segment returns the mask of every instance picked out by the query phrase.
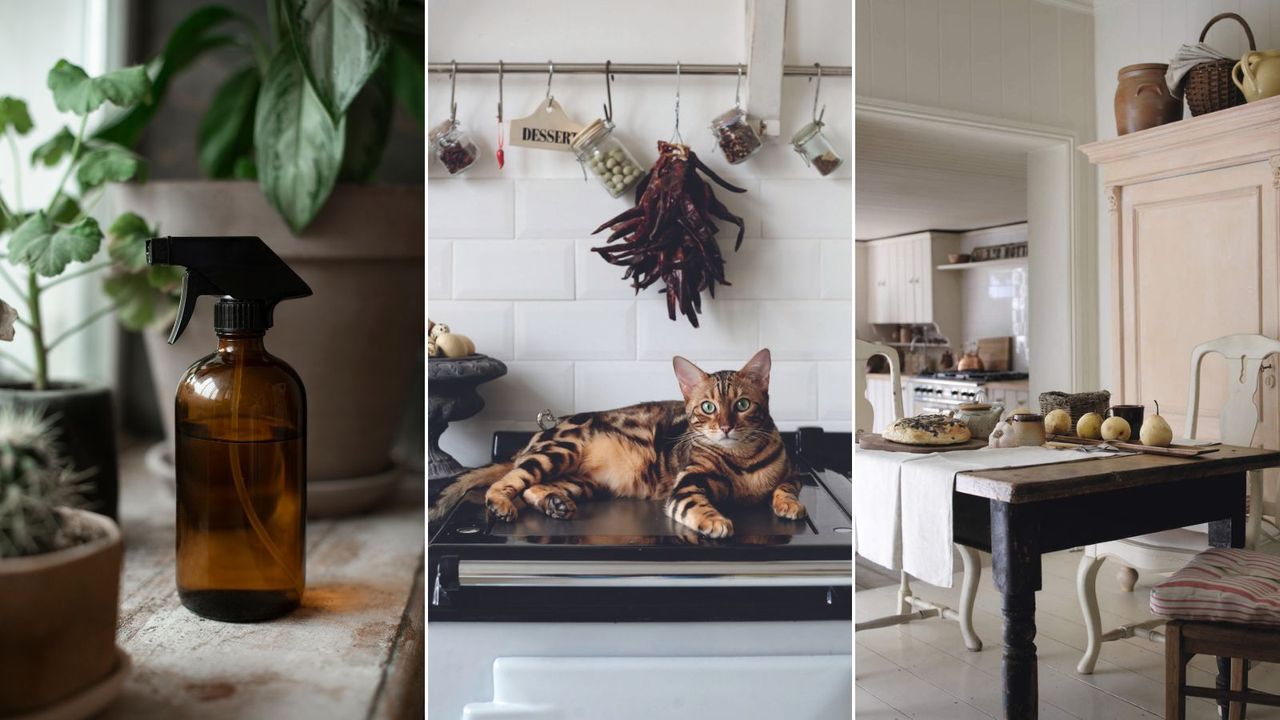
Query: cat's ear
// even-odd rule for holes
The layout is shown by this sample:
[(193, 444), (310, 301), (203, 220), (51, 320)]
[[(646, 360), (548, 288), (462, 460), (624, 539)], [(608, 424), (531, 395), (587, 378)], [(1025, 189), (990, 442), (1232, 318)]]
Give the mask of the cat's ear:
[(680, 356), (674, 356), (673, 361), (673, 367), (682, 393), (687, 400), (694, 388), (709, 376), (690, 361)]
[(766, 347), (758, 352), (739, 370), (738, 374), (747, 378), (761, 390), (767, 392), (769, 383), (771, 364), (771, 353)]

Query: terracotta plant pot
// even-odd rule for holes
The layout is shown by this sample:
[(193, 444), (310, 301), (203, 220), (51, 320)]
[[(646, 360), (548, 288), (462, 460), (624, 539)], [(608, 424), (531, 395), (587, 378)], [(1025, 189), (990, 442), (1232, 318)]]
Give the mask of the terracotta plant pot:
[(118, 666), (115, 638), (122, 554), (121, 534), (115, 523), (105, 516), (85, 511), (68, 510), (67, 514), (86, 525), (97, 538), (65, 550), (25, 557), (0, 559), (0, 700), (0, 717), (25, 713), (64, 700), (107, 678)]
[[(114, 200), (119, 209), (136, 211), (168, 235), (258, 235), (311, 286), (314, 296), (280, 304), (265, 342), (269, 351), (295, 368), (302, 378), (307, 392), (308, 505), (311, 515), (332, 515), (362, 511), (387, 496), (399, 474), (390, 455), (405, 408), (415, 401), (407, 396), (425, 340), (424, 291), (424, 195), (422, 186), (338, 186), (317, 219), (298, 238), (293, 235), (253, 182), (180, 181), (118, 187)], [(168, 448), (173, 448), (174, 392), (179, 376), (198, 359), (214, 351), (216, 343), (212, 328), (213, 298), (202, 299), (187, 331), (176, 345), (167, 345), (168, 326), (144, 333), (154, 386), (165, 420)]]
[(1122, 67), (1118, 73), (1118, 84), (1115, 95), (1114, 104), (1118, 136), (1139, 131), (1182, 119), (1183, 113), (1183, 99), (1172, 96), (1164, 80), (1164, 75), (1168, 68), (1166, 64), (1146, 63)]
[(40, 407), (46, 416), (52, 417), (53, 429), (62, 452), (69, 458), (75, 470), (90, 473), (85, 480), (85, 509), (113, 518), (117, 517), (119, 488), (118, 465), (112, 396), (109, 389), (98, 387), (86, 387), (70, 383), (54, 383), (52, 388), (42, 391), (31, 390), (29, 385), (0, 385), (0, 404), (23, 408)]

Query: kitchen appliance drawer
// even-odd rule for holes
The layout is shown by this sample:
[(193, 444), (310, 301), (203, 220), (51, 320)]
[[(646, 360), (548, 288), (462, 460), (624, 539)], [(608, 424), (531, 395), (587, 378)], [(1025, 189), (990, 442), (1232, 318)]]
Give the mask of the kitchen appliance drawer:
[(845, 720), (852, 716), (852, 660), (849, 654), (766, 657), (499, 657), (493, 663), (493, 701), (468, 703), (461, 716), (467, 720), (650, 720), (654, 718), (694, 717), (704, 720), (740, 720), (744, 718), (799, 718)]

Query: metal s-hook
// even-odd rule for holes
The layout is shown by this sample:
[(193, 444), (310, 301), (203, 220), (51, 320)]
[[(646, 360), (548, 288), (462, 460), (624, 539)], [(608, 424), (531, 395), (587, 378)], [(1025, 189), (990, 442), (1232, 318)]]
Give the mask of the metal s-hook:
[(673, 134), (671, 139), (672, 143), (678, 141), (682, 146), (684, 143), (679, 129), (680, 119), (680, 90), (681, 68), (681, 63), (677, 60), (675, 69), (676, 87), (674, 109), (675, 122)]
[(612, 126), (612, 108), (611, 85), (612, 78), (611, 69), (611, 60), (606, 60), (604, 73), (606, 82), (606, 89), (607, 103), (604, 107), (605, 123)]
[[(814, 62), (816, 70), (816, 82), (814, 88), (813, 110), (812, 112), (814, 125), (821, 125), (823, 116), (825, 115), (825, 105), (822, 106), (821, 113), (818, 106), (820, 87), (822, 76), (822, 69), (819, 63)], [(812, 76), (809, 80), (813, 80)]]
[(551, 93), (552, 83), (554, 72), (554, 65), (552, 61), (548, 59), (548, 75), (545, 101), (546, 99), (546, 110), (550, 111), (554, 99)]
[(456, 88), (456, 60), (451, 60), (450, 81), (450, 124), (456, 124), (456, 104), (455, 100)]
[(742, 64), (737, 64), (737, 78), (735, 88), (735, 96), (734, 105), (739, 108), (741, 107), (740, 100), (740, 91), (742, 78), (744, 69)]

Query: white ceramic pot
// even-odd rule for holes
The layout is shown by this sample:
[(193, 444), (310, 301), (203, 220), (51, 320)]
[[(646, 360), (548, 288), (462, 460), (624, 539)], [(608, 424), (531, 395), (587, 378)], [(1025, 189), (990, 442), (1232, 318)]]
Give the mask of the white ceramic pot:
[(105, 516), (82, 510), (67, 510), (68, 521), (79, 523), (94, 535), (94, 539), (63, 550), (31, 556), (0, 559), (0, 711), (0, 717), (22, 715), (72, 698), (99, 684), (119, 670), (120, 659), (115, 644), (122, 552), (121, 534), (116, 524)]
[[(258, 235), (309, 284), (315, 295), (279, 304), (265, 341), (268, 351), (292, 365), (302, 377), (307, 393), (308, 498), (311, 515), (343, 514), (367, 509), (389, 493), (398, 475), (390, 454), (408, 399), (415, 365), (425, 343), (424, 288), (424, 195), (422, 186), (339, 186), (314, 222), (296, 238), (265, 199), (256, 183), (231, 181), (153, 182), (116, 188), (116, 209), (136, 211), (165, 235)], [(213, 298), (203, 298), (182, 338), (173, 347), (166, 344), (169, 326), (144, 333), (154, 386), (165, 420), (168, 448), (173, 447), (174, 419), (173, 395), (179, 377), (191, 364), (217, 347), (212, 328)]]

